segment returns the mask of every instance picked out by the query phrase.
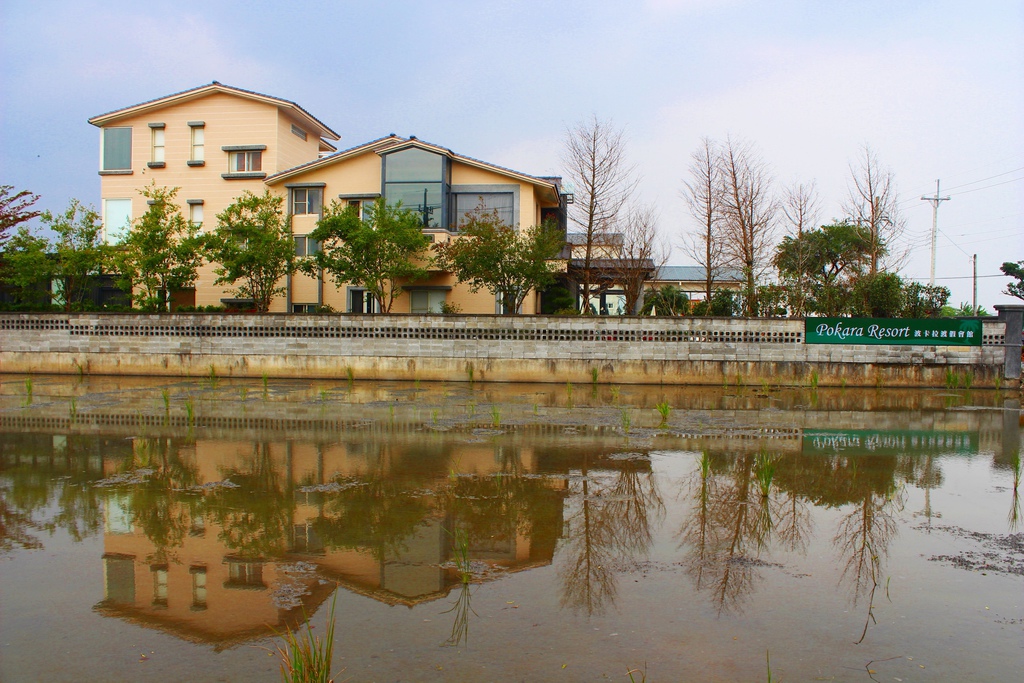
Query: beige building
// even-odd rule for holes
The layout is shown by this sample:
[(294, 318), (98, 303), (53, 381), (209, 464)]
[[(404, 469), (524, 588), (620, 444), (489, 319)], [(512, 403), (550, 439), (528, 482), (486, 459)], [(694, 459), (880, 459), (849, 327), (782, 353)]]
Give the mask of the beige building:
[[(318, 247), (307, 238), (326, 205), (333, 201), (360, 206), (379, 197), (421, 213), (425, 232), (436, 243), (454, 238), (464, 214), (482, 205), (497, 211), (508, 224), (527, 227), (552, 219), (565, 226), (565, 201), (558, 178), (532, 176), (458, 154), (421, 140), (392, 135), (342, 151), (333, 146), (339, 135), (295, 102), (214, 83), (92, 117), (89, 122), (100, 128), (101, 209), (107, 243), (117, 243), (130, 223), (146, 212), (146, 199), (139, 191), (149, 185), (180, 188), (177, 197), (184, 215), (207, 230), (216, 228), (216, 216), (246, 190), (261, 194), (267, 189), (285, 199), (298, 255), (306, 256)], [(484, 291), (473, 294), (450, 274), (434, 270), (427, 279), (406, 285), (392, 312), (439, 312), (445, 302), (466, 313), (500, 313), (496, 297)], [(271, 312), (310, 312), (326, 305), (339, 312), (373, 312), (374, 303), (362, 288), (299, 274), (284, 281), (285, 294), (274, 301)], [(213, 265), (202, 268), (194, 292), (179, 293), (175, 298), (179, 305), (216, 305), (234, 297), (230, 288), (214, 285)], [(530, 296), (524, 303), (522, 313), (538, 312), (539, 296)]]

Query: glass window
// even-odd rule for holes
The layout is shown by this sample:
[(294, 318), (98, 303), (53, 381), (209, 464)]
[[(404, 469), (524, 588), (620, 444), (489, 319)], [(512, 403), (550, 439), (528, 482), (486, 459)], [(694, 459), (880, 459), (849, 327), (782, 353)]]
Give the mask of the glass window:
[(386, 185), (385, 196), (388, 204), (393, 205), (400, 203), (402, 207), (416, 212), (422, 215), (424, 227), (440, 227), (443, 223), (443, 206), (442, 187), (441, 183), (398, 183)]
[(299, 257), (312, 256), (320, 251), (320, 243), (317, 241), (309, 238), (305, 235), (294, 235), (295, 247), (295, 255)]
[(229, 578), (226, 586), (264, 586), (262, 571), (263, 565), (257, 562), (247, 562), (236, 560), (228, 560)]
[(103, 147), (102, 170), (131, 170), (131, 147), (132, 129), (129, 127), (103, 128)]
[(389, 205), (394, 205), (400, 202), (403, 208), (419, 212), (423, 217), (423, 226), (432, 228), (446, 227), (448, 223), (446, 166), (444, 156), (419, 149), (409, 149), (384, 155), (384, 173), (385, 177), (384, 196)]
[(447, 292), (443, 290), (413, 290), (411, 293), (411, 313), (418, 314), (441, 313), (441, 306), (445, 303)]
[(207, 573), (205, 567), (192, 567), (190, 570), (192, 574), (192, 608), (196, 610), (201, 610), (206, 608), (207, 604)]
[(103, 558), (104, 594), (105, 600), (121, 604), (132, 605), (135, 601), (135, 575), (133, 558), (121, 556), (109, 556)]
[(151, 130), (152, 140), (151, 163), (164, 163), (165, 159), (164, 153), (165, 151), (165, 136), (163, 128), (154, 128)]
[(202, 204), (189, 204), (189, 210), (190, 214), (189, 219), (192, 224), (201, 227), (203, 223), (204, 217)]
[(194, 126), (191, 130), (191, 161), (203, 161), (205, 152), (205, 129), (201, 126)]
[(153, 605), (158, 606), (167, 607), (168, 603), (168, 571), (166, 567), (152, 567), (154, 583)]
[(240, 152), (232, 152), (230, 155), (229, 170), (233, 173), (258, 172), (262, 170), (262, 151), (242, 151)]
[(131, 223), (131, 199), (105, 199), (103, 203), (103, 231), (105, 242), (109, 244), (116, 244), (122, 242), (126, 235)]
[(483, 213), (497, 212), (500, 219), (505, 225), (511, 226), (515, 225), (514, 208), (514, 194), (510, 193), (465, 193), (456, 195), (454, 224), (461, 227), (469, 215), (479, 210)]
[(322, 188), (295, 188), (292, 190), (293, 196), (293, 206), (292, 210), (294, 215), (315, 214), (320, 214), (322, 205)]
[(374, 204), (373, 200), (366, 199), (368, 200), (348, 200), (347, 205), (349, 207), (354, 207), (361, 220), (366, 220), (368, 217), (368, 209)]

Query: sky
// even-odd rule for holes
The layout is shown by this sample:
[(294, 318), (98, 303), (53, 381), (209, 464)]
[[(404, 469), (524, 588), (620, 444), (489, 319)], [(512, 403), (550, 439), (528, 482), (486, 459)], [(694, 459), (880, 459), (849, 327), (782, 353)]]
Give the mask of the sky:
[(679, 194), (691, 155), (703, 137), (750, 142), (770, 168), (777, 190), (813, 180), (821, 197), (821, 224), (840, 217), (850, 181), (850, 167), (866, 144), (895, 176), (908, 229), (900, 246), (911, 254), (900, 275), (928, 282), (933, 206), (920, 197), (934, 195), (941, 180), (938, 232), (936, 283), (951, 288), (950, 304), (972, 301), (972, 255), (977, 254), (978, 304), (1021, 303), (1001, 292), (1009, 281), (998, 269), (1002, 262), (1024, 260), (1024, 1), (802, 0), (486, 1), (241, 2), (177, 0), (173, 3), (4, 0), (0, 7), (0, 183), (41, 194), (40, 208), (60, 210), (73, 198), (99, 204), (99, 131), (86, 122), (92, 116), (211, 82), (223, 83), (295, 101), (342, 136), (341, 149), (392, 133), (420, 138), (469, 156), (535, 175), (563, 175), (561, 156), (566, 129), (593, 116), (624, 130), (628, 157), (642, 177), (639, 200), (657, 207), (661, 236), (675, 248), (669, 264), (692, 263), (678, 246), (696, 226)]

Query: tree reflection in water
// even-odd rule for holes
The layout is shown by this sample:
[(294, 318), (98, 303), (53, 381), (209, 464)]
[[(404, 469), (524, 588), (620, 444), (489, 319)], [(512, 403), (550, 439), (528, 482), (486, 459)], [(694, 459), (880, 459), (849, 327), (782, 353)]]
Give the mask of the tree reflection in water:
[(103, 476), (102, 457), (128, 457), (128, 445), (124, 440), (62, 435), (5, 433), (0, 440), (0, 555), (19, 548), (30, 549), (43, 547), (38, 533), (66, 532), (73, 541), (78, 542), (97, 534), (102, 527), (102, 499), (99, 491), (89, 484)]
[(209, 515), (220, 529), (218, 538), (226, 548), (234, 551), (241, 558), (262, 559), (280, 556), (287, 548), (295, 502), (285, 478), (274, 464), (269, 443), (255, 442), (250, 455), (243, 459), (242, 466), (223, 471), (224, 479), (237, 486), (216, 487), (205, 499)]
[(706, 451), (702, 454), (696, 474), (689, 484), (694, 502), (689, 518), (679, 533), (680, 543), (687, 548), (686, 569), (695, 582), (697, 589), (709, 592), (720, 614), (741, 609), (743, 598), (750, 593), (755, 581), (759, 578), (760, 554), (767, 547), (776, 526), (783, 525), (789, 543), (798, 543), (807, 531), (801, 527), (801, 506), (783, 505), (775, 487), (770, 487), (767, 496), (762, 493), (755, 468), (759, 456), (776, 458), (766, 451), (756, 454), (750, 453), (733, 456), (713, 455)]
[(582, 467), (578, 474), (571, 474), (565, 514), (564, 541), (560, 550), (561, 566), (559, 574), (563, 587), (560, 605), (589, 615), (601, 613), (607, 605), (613, 605), (617, 593), (616, 569), (628, 561), (646, 556), (652, 540), (652, 522), (664, 516), (664, 505), (647, 455), (627, 454), (613, 461), (617, 469), (590, 469), (590, 455), (584, 455)]
[(165, 563), (175, 560), (174, 550), (180, 548), (192, 525), (192, 520), (202, 515), (202, 499), (184, 492), (199, 482), (198, 469), (194, 459), (185, 456), (186, 444), (177, 440), (166, 438), (139, 438), (133, 439), (131, 457), (121, 462), (118, 468), (121, 473), (147, 470), (151, 472), (142, 483), (132, 486), (126, 496), (112, 488), (104, 489), (107, 505), (120, 505), (130, 516), (133, 527), (139, 529), (153, 545), (155, 551), (145, 559), (147, 563)]

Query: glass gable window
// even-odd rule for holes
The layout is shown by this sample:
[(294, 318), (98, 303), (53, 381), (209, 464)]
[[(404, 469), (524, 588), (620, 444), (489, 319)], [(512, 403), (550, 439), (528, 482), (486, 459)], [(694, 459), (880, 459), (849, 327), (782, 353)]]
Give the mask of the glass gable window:
[(116, 128), (107, 128), (103, 130), (103, 140), (102, 171), (131, 170), (131, 157), (132, 129), (128, 127), (120, 127)]
[(514, 207), (514, 196), (512, 192), (507, 193), (460, 193), (455, 196), (454, 226), (462, 226), (470, 215), (477, 212), (484, 213), (490, 213), (496, 211), (501, 221), (506, 225), (515, 226)]
[(446, 159), (442, 156), (425, 150), (412, 148), (384, 155), (384, 196), (389, 204), (401, 203), (402, 207), (421, 213), (424, 227), (435, 228), (447, 227), (448, 221), (446, 202), (448, 191)]

